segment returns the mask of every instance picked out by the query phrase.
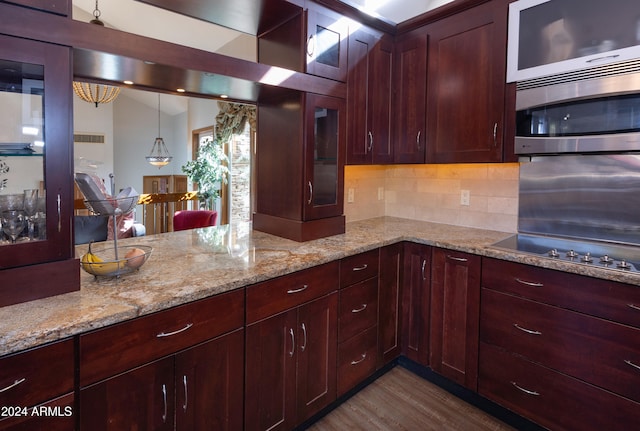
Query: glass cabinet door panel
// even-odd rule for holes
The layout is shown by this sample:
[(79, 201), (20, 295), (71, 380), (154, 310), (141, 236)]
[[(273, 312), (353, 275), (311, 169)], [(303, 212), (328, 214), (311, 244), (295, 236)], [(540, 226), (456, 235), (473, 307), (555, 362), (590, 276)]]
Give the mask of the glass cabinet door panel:
[(72, 186), (71, 155), (71, 66), (69, 48), (0, 35), (0, 269), (66, 259), (73, 256), (71, 237)]

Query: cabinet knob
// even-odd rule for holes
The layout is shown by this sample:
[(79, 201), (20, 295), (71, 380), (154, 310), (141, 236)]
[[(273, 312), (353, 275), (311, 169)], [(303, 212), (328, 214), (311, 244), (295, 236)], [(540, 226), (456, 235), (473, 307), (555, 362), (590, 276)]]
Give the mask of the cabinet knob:
[(540, 393), (536, 391), (526, 389), (518, 385), (517, 383), (512, 381), (511, 384), (516, 388), (522, 392), (523, 392), (529, 395), (538, 396), (540, 395)]
[(308, 182), (309, 191), (309, 195), (308, 204), (311, 205), (313, 200), (313, 186), (311, 181)]
[(193, 326), (193, 323), (189, 323), (184, 327), (178, 330), (170, 332), (164, 333), (166, 332), (161, 332), (156, 335), (157, 338), (161, 338), (173, 336), (183, 332), (189, 329)]
[(25, 378), (21, 378), (23, 379), (18, 379), (14, 381), (14, 383), (4, 388), (0, 389), (0, 393), (7, 391), (19, 385), (25, 381), (27, 379)]
[(368, 132), (369, 140), (369, 145), (367, 149), (367, 152), (371, 152), (373, 147), (373, 136), (371, 131)]

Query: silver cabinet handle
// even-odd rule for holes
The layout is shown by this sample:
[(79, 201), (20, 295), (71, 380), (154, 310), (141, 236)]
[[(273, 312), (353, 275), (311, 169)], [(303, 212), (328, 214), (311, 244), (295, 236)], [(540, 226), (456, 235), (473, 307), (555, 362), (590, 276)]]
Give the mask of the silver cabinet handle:
[(363, 264), (362, 266), (352, 268), (352, 271), (360, 271), (364, 270), (368, 268), (368, 266), (367, 264)]
[(419, 150), (421, 149), (420, 140), (421, 135), (421, 131), (419, 131), (418, 130), (416, 139), (417, 149)]
[(168, 408), (167, 403), (167, 393), (166, 386), (164, 383), (162, 386), (162, 393), (163, 397), (164, 409), (162, 417), (163, 423), (166, 423), (167, 417), (167, 412)]
[(186, 412), (188, 407), (188, 389), (187, 376), (185, 375), (183, 375), (183, 382), (184, 396), (183, 411)]
[(309, 195), (308, 204), (311, 205), (313, 198), (313, 187), (311, 181), (308, 182), (309, 191)]
[(640, 306), (634, 305), (636, 304), (627, 304), (627, 306), (635, 310), (636, 310), (640, 311)]
[(21, 378), (23, 379), (18, 379), (14, 381), (14, 383), (2, 389), (0, 389), (0, 393), (7, 391), (17, 386), (26, 381), (26, 378)]
[(307, 334), (306, 327), (304, 323), (302, 323), (301, 328), (303, 332), (303, 343), (301, 346), (301, 351), (304, 352), (306, 348), (307, 340)]
[(540, 393), (538, 392), (526, 389), (520, 386), (515, 382), (511, 381), (511, 383), (514, 387), (523, 392), (529, 395), (538, 396), (540, 396)]
[(61, 218), (61, 196), (59, 193), (57, 196), (57, 210), (58, 222), (57, 229), (58, 227), (58, 232), (61, 232), (62, 219)]
[(634, 368), (638, 370), (640, 370), (640, 365), (638, 365), (634, 363), (630, 360), (624, 360), (625, 363)]
[(289, 353), (289, 356), (292, 358), (295, 352), (295, 337), (294, 332), (292, 328), (290, 328), (289, 331), (292, 343), (292, 348)]
[(193, 323), (188, 323), (184, 328), (171, 332), (166, 332), (168, 333), (162, 332), (157, 334), (156, 337), (158, 338), (169, 337), (183, 332), (189, 329), (193, 326)]
[(513, 326), (523, 332), (533, 335), (542, 335), (542, 333), (538, 331), (532, 330), (527, 329), (520, 326), (516, 323), (514, 323)]
[(373, 147), (373, 136), (371, 131), (368, 132), (369, 140), (369, 145), (367, 151), (367, 152), (371, 152)]
[(494, 123), (493, 132), (493, 141), (494, 147), (497, 146), (497, 134), (498, 122)]
[(308, 57), (312, 57), (314, 56), (315, 48), (315, 40), (314, 35), (310, 35), (307, 42), (307, 49), (306, 49)]
[(308, 285), (304, 284), (301, 288), (295, 289), (291, 289), (287, 291), (287, 294), (293, 294), (301, 292), (307, 289), (308, 287)]
[(521, 284), (533, 287), (544, 287), (544, 284), (536, 282), (530, 282), (519, 278), (515, 278), (516, 281)]
[(426, 280), (425, 270), (427, 262), (425, 258), (422, 263), (421, 271), (422, 279), (425, 280)]
[(356, 309), (352, 309), (352, 311), (351, 312), (355, 314), (363, 311), (367, 308), (367, 304), (365, 303), (366, 304), (362, 304), (360, 308)]
[(356, 365), (362, 362), (366, 359), (366, 352), (362, 354), (360, 359), (351, 361), (351, 365)]
[(447, 258), (456, 261), (463, 262), (467, 262), (468, 260), (467, 258), (463, 258), (457, 257), (451, 255), (447, 255)]

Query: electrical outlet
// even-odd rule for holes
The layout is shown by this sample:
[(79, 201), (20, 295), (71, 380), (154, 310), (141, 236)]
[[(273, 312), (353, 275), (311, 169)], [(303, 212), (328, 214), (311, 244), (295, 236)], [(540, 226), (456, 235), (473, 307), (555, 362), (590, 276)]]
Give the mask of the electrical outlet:
[(470, 191), (468, 190), (461, 190), (460, 204), (464, 206), (469, 206), (470, 204)]
[(384, 200), (384, 187), (378, 187), (378, 200)]
[(347, 201), (348, 203), (352, 203), (354, 202), (355, 192), (353, 188), (349, 188), (348, 191), (347, 197)]

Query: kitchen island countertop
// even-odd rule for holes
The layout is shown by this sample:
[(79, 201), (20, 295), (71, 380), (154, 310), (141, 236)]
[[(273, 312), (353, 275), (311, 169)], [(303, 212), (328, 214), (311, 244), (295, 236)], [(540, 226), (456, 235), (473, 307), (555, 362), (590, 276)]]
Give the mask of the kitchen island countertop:
[[(640, 286), (640, 274), (609, 270), (539, 257), (490, 247), (494, 243), (514, 234), (510, 233), (389, 217), (383, 217), (347, 223), (345, 234), (300, 243), (253, 230), (250, 223), (182, 231), (120, 240), (119, 245), (148, 245), (153, 247), (152, 255), (140, 270), (117, 279), (97, 279), (81, 270), (81, 290), (71, 293), (0, 308), (0, 356), (19, 351), (203, 298), (211, 296), (352, 255), (401, 241), (409, 241), (589, 276), (633, 284)], [(77, 246), (76, 253), (79, 258), (86, 250), (87, 246)]]

